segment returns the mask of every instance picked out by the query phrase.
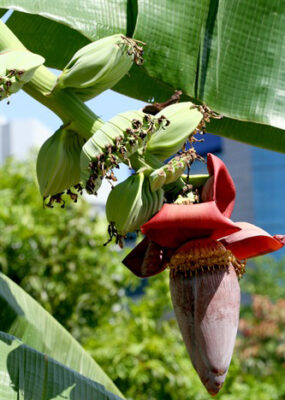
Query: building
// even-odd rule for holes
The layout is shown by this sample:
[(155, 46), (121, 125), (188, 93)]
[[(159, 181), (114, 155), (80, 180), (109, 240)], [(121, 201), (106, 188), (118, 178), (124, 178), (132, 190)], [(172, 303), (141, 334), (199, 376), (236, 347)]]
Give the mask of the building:
[(1, 117), (0, 122), (0, 164), (3, 164), (6, 158), (10, 156), (14, 157), (19, 160), (23, 160), (29, 156), (31, 149), (35, 148), (39, 148), (42, 144), (51, 134), (50, 130), (37, 120), (35, 119), (20, 119), (9, 122), (5, 119)]

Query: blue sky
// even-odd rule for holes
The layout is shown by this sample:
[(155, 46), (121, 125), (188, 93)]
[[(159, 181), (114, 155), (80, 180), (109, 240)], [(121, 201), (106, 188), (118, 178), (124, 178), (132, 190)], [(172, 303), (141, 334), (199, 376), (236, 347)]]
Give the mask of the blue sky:
[[(55, 131), (59, 128), (61, 121), (54, 113), (22, 91), (10, 97), (10, 104), (7, 104), (7, 100), (3, 100), (0, 104), (0, 116), (1, 116), (9, 120), (23, 118), (35, 118), (39, 120), (48, 127), (51, 131)], [(118, 113), (130, 110), (134, 110), (142, 108), (145, 103), (119, 94), (113, 91), (109, 90), (86, 103), (96, 114), (106, 121)]]

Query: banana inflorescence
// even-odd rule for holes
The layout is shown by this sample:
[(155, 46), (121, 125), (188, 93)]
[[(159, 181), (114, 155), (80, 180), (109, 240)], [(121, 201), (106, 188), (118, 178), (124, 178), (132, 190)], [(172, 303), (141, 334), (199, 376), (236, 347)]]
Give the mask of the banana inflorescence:
[(8, 97), (12, 94), (15, 93), (21, 89), (25, 83), (29, 82), (32, 78), (36, 69), (44, 63), (45, 59), (41, 56), (30, 52), (26, 50), (11, 50), (9, 49), (4, 51), (0, 52), (0, 101)]
[[(191, 145), (195, 140), (194, 133), (205, 131), (205, 125), (210, 119), (222, 117), (206, 106), (196, 106), (189, 102), (178, 103), (182, 91), (177, 91), (168, 101), (145, 107), (143, 111), (132, 111), (120, 114), (101, 126), (86, 142), (76, 130), (73, 118), (64, 118), (64, 124), (41, 146), (37, 161), (37, 176), (45, 206), (52, 207), (54, 202), (64, 205), (62, 195), (66, 192), (75, 203), (78, 195), (73, 189), (82, 194), (83, 186), (89, 194), (97, 194), (104, 177), (112, 181), (117, 181), (113, 171), (121, 161), (136, 171), (124, 181), (112, 188), (106, 203), (106, 214), (109, 224), (110, 242), (114, 236), (118, 245), (123, 246), (123, 240), (128, 233), (137, 231), (160, 210), (165, 201), (179, 205), (199, 203), (202, 197), (200, 187), (209, 176), (189, 177), (190, 166), (197, 159), (202, 160), (192, 145), (187, 151), (185, 143), (190, 139)], [(154, 268), (154, 262), (160, 263), (159, 269), (166, 267), (163, 257), (169, 253), (170, 283), (171, 296), (176, 318), (193, 365), (210, 394), (217, 394), (225, 379), (232, 355), (238, 324), (240, 294), (236, 271), (244, 273), (244, 266), (219, 243), (210, 239), (191, 240), (176, 250), (163, 248), (150, 240), (145, 249), (146, 263), (142, 268), (149, 271)], [(71, 98), (86, 101), (111, 88), (129, 71), (133, 64), (142, 64), (143, 44), (119, 33), (93, 42), (76, 52), (57, 79), (55, 86), (44, 94), (53, 98)], [(42, 57), (24, 50), (7, 50), (0, 54), (0, 100), (16, 92), (33, 77), (34, 72), (45, 61)], [(170, 162), (162, 163), (174, 155)], [(187, 168), (186, 178), (182, 176)]]
[(72, 88), (75, 93), (84, 101), (91, 99), (104, 91), (113, 87), (130, 69), (134, 62), (139, 65), (143, 63), (142, 55), (143, 49), (140, 42), (135, 41), (134, 39), (128, 38), (121, 34), (115, 34), (115, 35), (104, 38), (91, 43), (85, 46), (75, 53), (64, 69), (58, 79), (54, 91), (65, 88)]

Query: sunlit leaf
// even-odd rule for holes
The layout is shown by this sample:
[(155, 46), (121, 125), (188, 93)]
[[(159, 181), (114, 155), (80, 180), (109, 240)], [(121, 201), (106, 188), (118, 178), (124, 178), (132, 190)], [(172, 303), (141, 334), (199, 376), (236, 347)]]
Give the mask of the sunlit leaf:
[(102, 385), (83, 376), (71, 369), (57, 362), (45, 354), (39, 352), (28, 346), (24, 345), (22, 341), (6, 333), (0, 332), (0, 350), (1, 354), (0, 365), (1, 382), (0, 387), (0, 396), (1, 400), (14, 400), (23, 399), (36, 400), (43, 399), (58, 400), (62, 399), (71, 400), (89, 400), (92, 398), (100, 400), (120, 400), (121, 398), (107, 391)]
[(21, 339), (23, 343), (32, 347), (36, 350), (45, 354), (64, 364), (65, 366), (73, 369), (79, 373), (105, 386), (107, 390), (121, 396), (120, 392), (113, 383), (96, 363), (72, 336), (48, 313), (33, 299), (23, 290), (12, 281), (0, 272), (0, 304), (1, 330), (13, 335)]

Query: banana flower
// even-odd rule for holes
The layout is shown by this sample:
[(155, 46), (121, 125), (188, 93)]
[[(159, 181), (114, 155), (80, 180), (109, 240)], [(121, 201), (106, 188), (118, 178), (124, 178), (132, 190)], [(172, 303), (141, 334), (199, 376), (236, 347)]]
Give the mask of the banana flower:
[(207, 162), (209, 177), (201, 190), (201, 203), (188, 205), (164, 204), (159, 212), (140, 228), (145, 237), (122, 262), (136, 275), (145, 278), (161, 272), (166, 268), (170, 268), (170, 291), (175, 314), (185, 344), (193, 365), (206, 389), (213, 396), (218, 393), (224, 382), (230, 363), (234, 347), (238, 326), (240, 303), (240, 289), (238, 281), (245, 271), (245, 263), (246, 259), (278, 250), (285, 245), (285, 236), (281, 235), (272, 236), (257, 226), (244, 222), (234, 222), (230, 220), (234, 206), (236, 193), (234, 183), (224, 163), (216, 156), (208, 153)]

